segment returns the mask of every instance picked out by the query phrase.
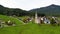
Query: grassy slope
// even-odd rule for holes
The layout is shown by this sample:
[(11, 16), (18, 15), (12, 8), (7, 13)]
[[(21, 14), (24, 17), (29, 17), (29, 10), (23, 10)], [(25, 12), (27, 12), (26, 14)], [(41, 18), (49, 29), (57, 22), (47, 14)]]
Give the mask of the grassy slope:
[(16, 18), (3, 15), (0, 15), (0, 19), (3, 19), (1, 20), (6, 21), (11, 20), (11, 21), (16, 23), (18, 25), (22, 24), (22, 21), (21, 21)]
[(40, 26), (36, 24), (29, 24), (31, 25), (26, 25), (26, 29), (23, 30), (22, 34), (60, 34), (60, 26), (56, 26), (46, 25), (40, 25)]
[(21, 29), (20, 26), (22, 23), (22, 21), (21, 21), (16, 18), (7, 16), (1, 15), (0, 14), (0, 19), (3, 19), (1, 20), (6, 21), (11, 20), (11, 21), (16, 23), (16, 26), (12, 27), (14, 26), (8, 27), (0, 28), (0, 34), (17, 34), (20, 30)]
[(1, 18), (5, 20), (10, 20), (8, 19), (15, 21), (17, 25), (18, 26), (14, 26), (8, 27), (0, 28), (0, 34), (60, 34), (60, 26), (56, 26), (46, 25), (38, 25), (33, 23), (25, 24), (21, 24), (22, 22), (15, 18), (11, 17), (4, 16), (0, 15), (0, 19)]

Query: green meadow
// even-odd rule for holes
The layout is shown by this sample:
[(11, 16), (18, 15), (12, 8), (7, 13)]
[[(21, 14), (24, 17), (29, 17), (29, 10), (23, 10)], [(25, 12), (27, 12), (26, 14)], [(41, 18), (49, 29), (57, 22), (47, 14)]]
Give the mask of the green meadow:
[(27, 24), (23, 24), (23, 22), (18, 19), (14, 17), (4, 16), (5, 15), (0, 15), (0, 18), (4, 21), (6, 21), (11, 20), (11, 21), (16, 23), (16, 26), (13, 26), (0, 28), (0, 34), (60, 34), (60, 26), (53, 26), (50, 24), (38, 24), (40, 25), (30, 22)]

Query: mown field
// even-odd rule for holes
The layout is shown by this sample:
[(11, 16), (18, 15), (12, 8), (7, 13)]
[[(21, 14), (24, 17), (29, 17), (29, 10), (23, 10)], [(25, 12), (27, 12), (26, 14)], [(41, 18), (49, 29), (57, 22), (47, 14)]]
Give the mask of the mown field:
[(42, 24), (40, 25), (30, 22), (27, 24), (23, 24), (22, 21), (21, 21), (16, 18), (7, 16), (1, 15), (0, 14), (0, 18), (5, 21), (11, 20), (12, 21), (16, 23), (16, 26), (6, 27), (0, 28), (0, 34), (60, 34), (60, 26), (53, 26), (49, 24)]

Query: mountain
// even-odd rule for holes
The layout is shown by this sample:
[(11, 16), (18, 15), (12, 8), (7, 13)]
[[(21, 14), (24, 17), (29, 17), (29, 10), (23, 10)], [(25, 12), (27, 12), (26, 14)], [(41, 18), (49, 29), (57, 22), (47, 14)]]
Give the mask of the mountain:
[(23, 16), (28, 15), (29, 11), (28, 13), (26, 10), (24, 10), (17, 8), (11, 8), (5, 7), (1, 5), (0, 6), (0, 14), (4, 15), (13, 16), (14, 15), (19, 16)]
[(30, 10), (31, 12), (35, 13), (37, 11), (38, 14), (44, 14), (50, 16), (60, 16), (60, 6), (58, 5), (53, 4), (45, 7), (43, 7)]
[(37, 11), (38, 15), (41, 16), (45, 15), (50, 16), (60, 16), (60, 6), (58, 5), (53, 4), (51, 5), (44, 7), (33, 9), (28, 11), (17, 8), (11, 8), (5, 7), (1, 5), (0, 6), (0, 14), (4, 15), (13, 16), (13, 15), (20, 16), (34, 16), (36, 11)]

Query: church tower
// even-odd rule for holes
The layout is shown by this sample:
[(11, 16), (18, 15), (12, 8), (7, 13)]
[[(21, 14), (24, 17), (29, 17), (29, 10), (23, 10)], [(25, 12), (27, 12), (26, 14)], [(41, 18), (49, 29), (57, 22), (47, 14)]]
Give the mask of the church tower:
[(37, 12), (36, 10), (35, 17), (35, 23), (38, 23), (36, 24), (40, 23), (40, 18), (39, 20)]

